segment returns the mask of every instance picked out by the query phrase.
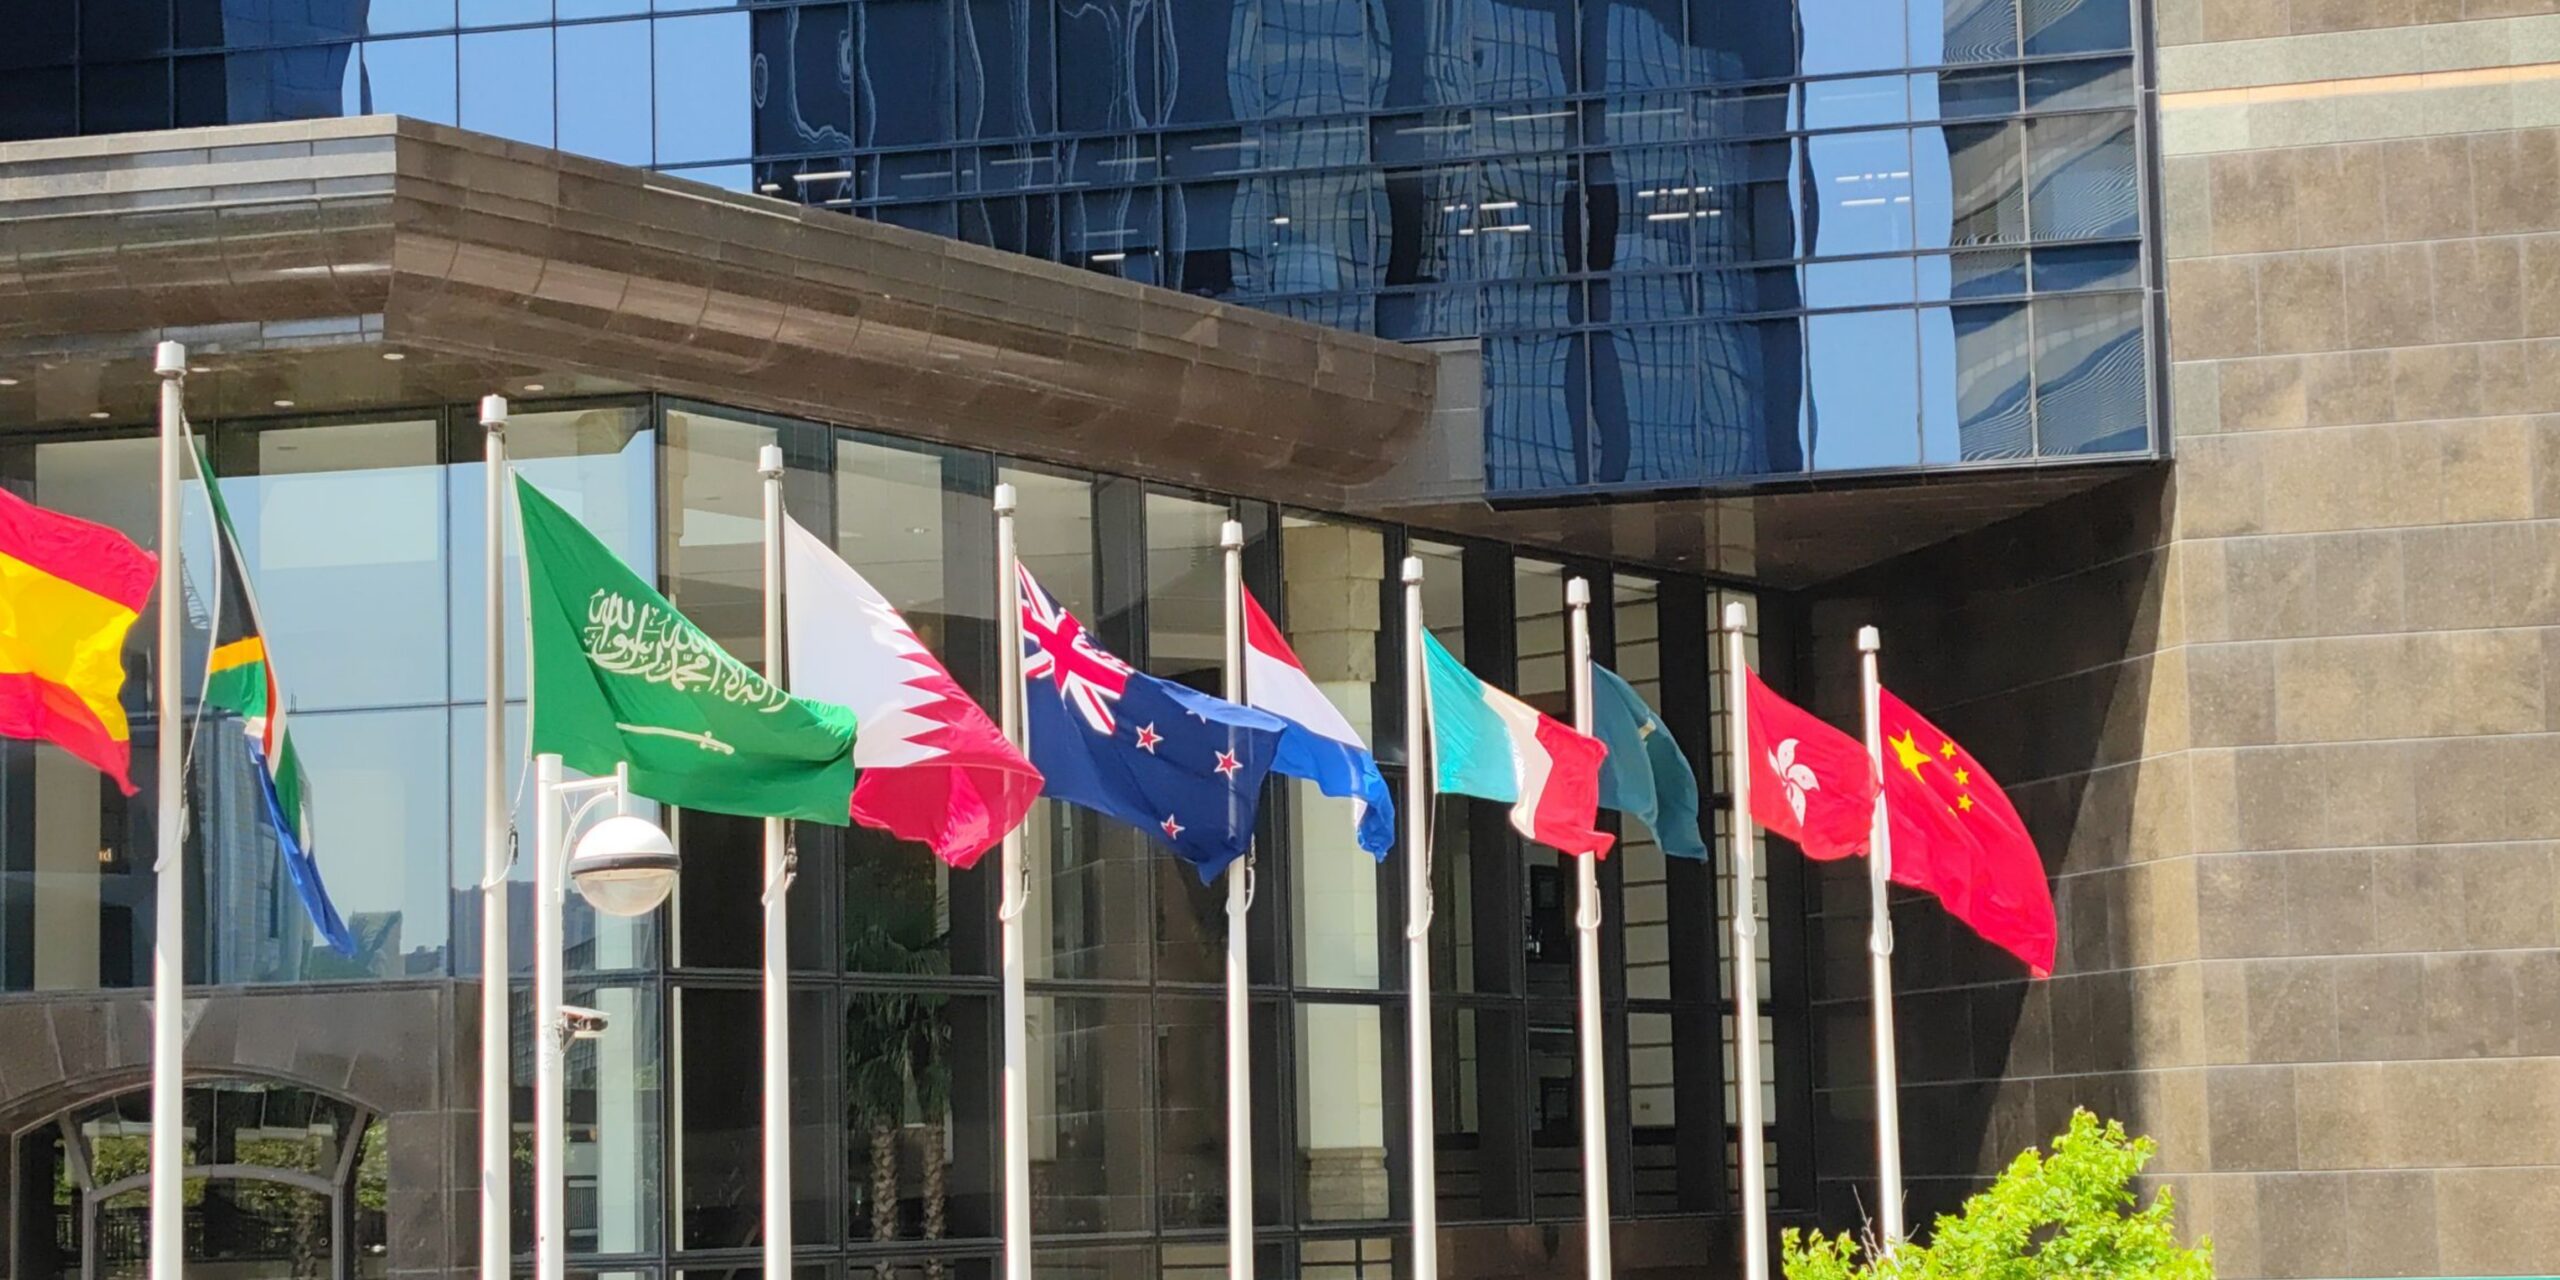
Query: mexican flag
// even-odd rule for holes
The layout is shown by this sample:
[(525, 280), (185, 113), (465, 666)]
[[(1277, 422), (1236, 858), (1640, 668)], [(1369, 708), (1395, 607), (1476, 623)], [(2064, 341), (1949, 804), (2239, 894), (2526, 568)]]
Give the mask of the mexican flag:
[(582, 524), (519, 475), (516, 486), (525, 559), (531, 677), (530, 738), (534, 753), (558, 753), (569, 768), (597, 777), (628, 763), (634, 792), (672, 805), (740, 816), (790, 818), (846, 826), (855, 778), (855, 714), (841, 706), (793, 696), (730, 655), (627, 567)]

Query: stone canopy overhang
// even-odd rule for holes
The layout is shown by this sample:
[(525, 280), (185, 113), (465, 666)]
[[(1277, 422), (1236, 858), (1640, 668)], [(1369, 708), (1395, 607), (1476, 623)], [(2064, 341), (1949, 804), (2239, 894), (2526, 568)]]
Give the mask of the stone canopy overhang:
[(536, 398), (644, 389), (1176, 483), (1338, 508), (1348, 488), (1379, 478), (1425, 429), (1435, 387), (1431, 352), (851, 217), (407, 119), (372, 117), (0, 144), (0, 374), (0, 422), (28, 425), (147, 420), (154, 409), (151, 343), (180, 339), (203, 372), (188, 383), (197, 416), (358, 411), (543, 389)]

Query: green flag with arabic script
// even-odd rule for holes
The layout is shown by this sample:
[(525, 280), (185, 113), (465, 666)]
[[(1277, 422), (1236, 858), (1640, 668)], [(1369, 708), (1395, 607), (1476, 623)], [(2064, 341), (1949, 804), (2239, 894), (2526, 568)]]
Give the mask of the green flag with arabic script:
[(732, 656), (632, 572), (582, 524), (519, 475), (516, 485), (525, 556), (532, 675), (531, 744), (535, 753), (558, 753), (569, 768), (600, 777), (627, 761), (636, 793), (673, 805), (741, 816), (790, 818), (845, 825), (854, 781), (855, 716), (847, 708), (792, 696)]

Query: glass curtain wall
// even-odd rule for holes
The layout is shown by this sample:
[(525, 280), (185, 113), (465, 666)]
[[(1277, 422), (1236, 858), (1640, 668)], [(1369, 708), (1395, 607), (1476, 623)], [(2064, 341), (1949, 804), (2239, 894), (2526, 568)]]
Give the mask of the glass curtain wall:
[[(1222, 645), (1218, 525), (1233, 517), (1247, 530), (1246, 579), (1321, 690), (1376, 746), (1392, 787), (1404, 777), (1398, 560), (1425, 561), (1424, 624), (1485, 677), (1564, 713), (1563, 577), (1595, 577), (1595, 641), (1695, 751), (1706, 749), (1713, 678), (1704, 664), (1664, 661), (1663, 635), (1704, 634), (1713, 593), (1699, 581), (1561, 564), (1370, 525), (674, 400), (521, 405), (508, 433), (517, 467), (738, 654), (760, 658), (757, 451), (781, 446), (787, 509), (899, 605), (964, 686), (992, 702), (996, 665), (993, 485), (1017, 486), (1026, 564), (1113, 649), (1154, 674), (1215, 688)], [(189, 851), (207, 932), (190, 940), (193, 979), (224, 984), (473, 978), (478, 955), (482, 434), (465, 407), (366, 417), (207, 424), (311, 770), (321, 870), (365, 947), (353, 963), (316, 947), (268, 843), (246, 822), (214, 760), (237, 732), (215, 722), (196, 742), (199, 824)], [(997, 994), (991, 874), (954, 868), (870, 831), (795, 824), (791, 886), (795, 1235), (816, 1275), (985, 1275), (998, 1246)], [(1046, 802), (1030, 827), (1034, 1194), (1044, 1273), (1149, 1277), (1221, 1267), (1224, 1203), (1223, 886), (1203, 886), (1134, 831)], [(756, 971), (763, 873), (757, 824), (669, 810), (684, 862), (674, 903), (651, 919), (615, 921), (569, 901), (570, 1000), (607, 1010), (613, 1031), (571, 1048), (570, 1234), (587, 1270), (722, 1275), (757, 1264)], [(1287, 781), (1270, 790), (1257, 849), (1251, 937), (1257, 1214), (1273, 1274), (1379, 1276), (1393, 1265), (1406, 1213), (1401, 848), (1382, 863), (1358, 848), (1350, 804)], [(1517, 840), (1496, 806), (1451, 797), (1434, 803), (1432, 963), (1441, 1213), (1452, 1231), (1490, 1233), (1577, 1216), (1568, 865)], [(1623, 1211), (1676, 1237), (1728, 1209), (1713, 868), (1665, 858), (1637, 828), (1607, 870), (1611, 1075), (1626, 1082), (1614, 1157)], [(150, 957), (149, 813), (45, 748), (0, 743), (0, 968), (13, 992), (135, 985)], [(148, 539), (151, 444), (128, 432), (15, 438), (0, 447), (0, 484)], [(504, 588), (510, 757), (524, 742), (521, 568), (510, 547)], [(127, 652), (139, 763), (150, 759), (148, 617)], [(520, 978), (531, 969), (531, 868), (521, 858), (509, 876)], [(515, 1064), (518, 1132), (530, 1124), (531, 1059)], [(518, 1243), (529, 1248), (530, 1167), (519, 1160)], [(1791, 1132), (1793, 1095), (1778, 1091), (1773, 1133)], [(211, 533), (200, 514), (186, 550), (201, 564)], [(202, 663), (204, 619), (193, 618), (186, 661)], [(1776, 1007), (1764, 1035), (1783, 1036), (1794, 1011)]]
[(2132, 0), (1183, 0), (777, 0), (745, 9), (712, 0), (56, 0), (26, 7), (1, 58), (0, 139), (394, 112), (862, 216), (1389, 338), (1483, 342), (1487, 481), (1510, 493), (1675, 487), (1777, 476), (2149, 452), (2145, 189)]

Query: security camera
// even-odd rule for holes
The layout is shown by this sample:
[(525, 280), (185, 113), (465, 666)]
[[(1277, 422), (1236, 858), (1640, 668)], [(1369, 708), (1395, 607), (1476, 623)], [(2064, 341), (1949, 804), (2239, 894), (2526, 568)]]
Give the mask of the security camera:
[(568, 1039), (598, 1039), (608, 1026), (608, 1015), (601, 1010), (578, 1006), (563, 1005), (561, 1009), (562, 1029)]

